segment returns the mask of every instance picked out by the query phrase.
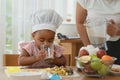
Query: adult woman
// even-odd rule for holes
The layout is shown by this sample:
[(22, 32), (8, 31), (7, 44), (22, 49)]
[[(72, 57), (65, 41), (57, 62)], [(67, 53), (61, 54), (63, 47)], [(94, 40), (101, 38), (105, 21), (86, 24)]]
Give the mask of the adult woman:
[(119, 64), (120, 64), (120, 48), (119, 50), (120, 46), (120, 7), (119, 9), (120, 0), (79, 0), (77, 1), (76, 12), (76, 22), (78, 31), (80, 35), (81, 39), (83, 42), (83, 43), (85, 46), (90, 44), (87, 34), (85, 26), (83, 25), (86, 19), (94, 17), (103, 17), (107, 18), (109, 23), (108, 24), (107, 29), (107, 33), (109, 36), (110, 37), (107, 42), (107, 53), (112, 56), (116, 57), (119, 59), (114, 63)]

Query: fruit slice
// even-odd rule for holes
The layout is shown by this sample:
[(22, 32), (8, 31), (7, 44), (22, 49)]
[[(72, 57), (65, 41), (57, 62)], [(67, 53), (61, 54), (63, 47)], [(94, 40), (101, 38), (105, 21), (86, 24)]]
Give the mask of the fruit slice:
[(89, 56), (81, 56), (80, 59), (81, 62), (84, 63), (88, 63), (91, 59), (91, 57)]

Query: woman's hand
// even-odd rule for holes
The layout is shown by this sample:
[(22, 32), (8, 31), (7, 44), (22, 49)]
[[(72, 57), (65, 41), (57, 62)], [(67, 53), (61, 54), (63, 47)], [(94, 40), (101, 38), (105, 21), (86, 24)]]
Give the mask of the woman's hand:
[(107, 34), (111, 36), (113, 36), (117, 35), (118, 28), (116, 24), (113, 20), (109, 20), (107, 27)]

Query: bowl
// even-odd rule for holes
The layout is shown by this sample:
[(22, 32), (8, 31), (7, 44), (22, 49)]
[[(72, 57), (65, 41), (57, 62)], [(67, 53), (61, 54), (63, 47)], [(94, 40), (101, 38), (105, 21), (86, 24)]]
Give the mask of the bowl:
[(41, 78), (41, 73), (37, 72), (17, 72), (10, 74), (10, 79), (13, 80), (40, 80)]
[(120, 76), (120, 65), (115, 64), (114, 63), (110, 69), (109, 68), (109, 73), (112, 75), (116, 75)]
[(90, 77), (98, 77), (102, 78), (106, 76), (108, 74), (109, 70), (114, 63), (114, 61), (117, 59), (113, 57), (113, 61), (107, 61), (109, 60), (104, 61), (104, 62), (109, 63), (107, 62), (112, 62), (112, 63), (108, 65), (104, 64), (103, 61), (104, 60), (99, 60), (85, 59), (88, 58), (90, 57), (86, 56), (86, 58), (85, 57), (84, 61), (82, 61), (83, 59), (80, 58), (82, 57), (75, 57), (76, 61), (76, 66), (79, 71), (82, 71), (83, 74), (85, 74), (85, 76)]
[(83, 68), (80, 64), (80, 58), (79, 57), (75, 57), (76, 61), (76, 66), (79, 71), (81, 71), (82, 67)]

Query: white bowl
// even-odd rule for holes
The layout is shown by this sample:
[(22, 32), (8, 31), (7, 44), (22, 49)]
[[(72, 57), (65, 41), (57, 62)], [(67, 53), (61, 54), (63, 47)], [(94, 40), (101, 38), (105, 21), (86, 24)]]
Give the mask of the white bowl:
[[(111, 68), (110, 70), (109, 68), (109, 73), (113, 75), (119, 75), (120, 77), (120, 65), (114, 64), (113, 64)], [(111, 70), (113, 69), (117, 69), (118, 71), (118, 72)]]
[(41, 78), (41, 73), (37, 72), (18, 72), (10, 74), (10, 79), (13, 80), (40, 80)]

